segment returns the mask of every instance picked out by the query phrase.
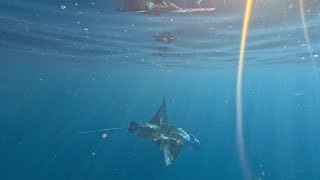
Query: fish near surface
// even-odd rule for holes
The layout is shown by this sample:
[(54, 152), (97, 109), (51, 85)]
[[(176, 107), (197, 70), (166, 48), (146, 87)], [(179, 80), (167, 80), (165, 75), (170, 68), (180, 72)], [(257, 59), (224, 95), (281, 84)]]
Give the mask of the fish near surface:
[(171, 43), (174, 39), (174, 36), (169, 32), (163, 32), (165, 33), (157, 34), (154, 36), (155, 40), (163, 43), (167, 44)]

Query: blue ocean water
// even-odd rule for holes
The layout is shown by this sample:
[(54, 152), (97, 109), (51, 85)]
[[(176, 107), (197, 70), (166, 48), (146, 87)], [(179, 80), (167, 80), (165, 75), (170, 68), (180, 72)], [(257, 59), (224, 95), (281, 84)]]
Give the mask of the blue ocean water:
[[(178, 13), (164, 13), (159, 16), (132, 12), (120, 12), (115, 10), (122, 4), (118, 1), (80, 1), (1, 0), (0, 8), (0, 180), (75, 179), (79, 180), (104, 179), (216, 179), (225, 180), (244, 179), (241, 170), (236, 139), (236, 106), (235, 102), (238, 58), (244, 6), (230, 9), (217, 8), (217, 12), (196, 14)], [(296, 179), (320, 180), (320, 147), (318, 138), (320, 134), (319, 58), (320, 40), (318, 34), (320, 26), (320, 7), (318, 1), (306, 1), (305, 11), (312, 55), (309, 54), (297, 3), (271, 3), (262, 5), (255, 4), (248, 36), (243, 81), (243, 110), (245, 153), (253, 179), (287, 180)], [(166, 167), (158, 147), (150, 142), (122, 131), (109, 131), (106, 139), (101, 138), (101, 133), (80, 135), (81, 131), (115, 127), (127, 127), (130, 121), (147, 122), (157, 110), (164, 95), (167, 100), (167, 110), (169, 121), (190, 131), (200, 140), (202, 147), (198, 152), (185, 148), (171, 166)], [(176, 38), (170, 45), (154, 41), (153, 36), (164, 31), (170, 31)]]

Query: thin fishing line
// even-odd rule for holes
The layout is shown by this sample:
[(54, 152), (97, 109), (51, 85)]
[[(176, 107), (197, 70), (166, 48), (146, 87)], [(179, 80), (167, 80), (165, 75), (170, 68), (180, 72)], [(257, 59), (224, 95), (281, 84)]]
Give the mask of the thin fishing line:
[(81, 134), (87, 134), (92, 133), (105, 131), (118, 130), (123, 130), (128, 128), (108, 128), (106, 129), (101, 129), (89, 131), (85, 131), (78, 133)]

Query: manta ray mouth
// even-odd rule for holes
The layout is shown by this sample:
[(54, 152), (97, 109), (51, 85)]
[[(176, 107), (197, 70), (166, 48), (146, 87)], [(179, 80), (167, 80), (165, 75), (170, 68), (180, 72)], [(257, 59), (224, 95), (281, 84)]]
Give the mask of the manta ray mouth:
[(139, 124), (135, 122), (131, 121), (133, 122), (130, 122), (130, 126), (128, 127), (128, 131), (131, 132), (137, 131), (136, 130), (138, 127), (139, 129)]

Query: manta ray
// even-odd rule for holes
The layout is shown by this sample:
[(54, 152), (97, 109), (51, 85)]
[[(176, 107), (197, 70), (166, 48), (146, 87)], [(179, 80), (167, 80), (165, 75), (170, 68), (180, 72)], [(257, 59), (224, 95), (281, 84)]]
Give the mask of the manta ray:
[(137, 136), (150, 140), (154, 143), (159, 146), (160, 150), (163, 154), (165, 163), (167, 167), (172, 164), (172, 162), (176, 159), (180, 152), (183, 147), (187, 145), (190, 145), (195, 148), (199, 148), (200, 144), (199, 140), (193, 135), (182, 128), (173, 126), (174, 125), (169, 124), (166, 111), (166, 101), (164, 97), (162, 103), (156, 114), (155, 114), (151, 120), (141, 125), (136, 122), (130, 122), (130, 125), (127, 131)]

